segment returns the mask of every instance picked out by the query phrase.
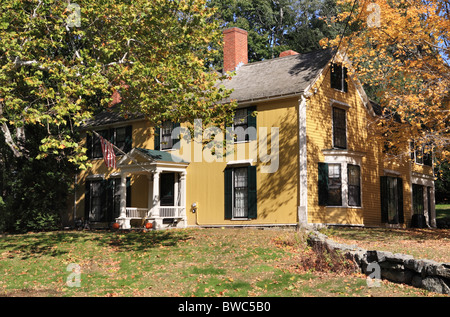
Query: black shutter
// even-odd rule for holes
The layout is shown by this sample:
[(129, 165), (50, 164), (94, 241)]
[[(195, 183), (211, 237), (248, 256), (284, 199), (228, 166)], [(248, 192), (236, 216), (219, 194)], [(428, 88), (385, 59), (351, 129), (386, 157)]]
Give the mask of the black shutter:
[(107, 180), (103, 180), (102, 179), (100, 189), (101, 187), (101, 216), (99, 220), (100, 221), (105, 222), (103, 221), (107, 221), (107, 213), (108, 209), (107, 202), (107, 196), (108, 182)]
[(154, 129), (154, 150), (160, 150), (160, 128), (156, 127)]
[(132, 178), (128, 177), (126, 179), (126, 207), (131, 207), (131, 179)]
[[(172, 140), (172, 148), (176, 148), (175, 147), (180, 141), (180, 139), (178, 135), (176, 138)], [(173, 123), (173, 129), (180, 127), (180, 123)]]
[(327, 204), (328, 198), (328, 164), (326, 163), (318, 163), (318, 191), (319, 205), (324, 206), (328, 205)]
[[(254, 116), (253, 114), (256, 110), (256, 106), (252, 106), (247, 108), (247, 126), (249, 127), (253, 127), (255, 132), (256, 130), (257, 132), (257, 121), (256, 115)], [(249, 141), (256, 140), (256, 133), (254, 134), (248, 134), (247, 136)]]
[(251, 219), (256, 219), (257, 217), (257, 183), (256, 166), (249, 166), (247, 170), (247, 174), (248, 194), (248, 218)]
[(381, 176), (380, 179), (380, 189), (381, 209), (381, 222), (383, 223), (387, 223), (388, 221), (388, 199), (389, 201), (388, 192), (388, 176)]
[(90, 133), (91, 132), (87, 132), (86, 135), (86, 139), (87, 157), (90, 159), (92, 159), (92, 155), (93, 139)]
[(224, 172), (224, 181), (225, 201), (225, 219), (232, 219), (232, 213), (233, 209), (232, 202), (233, 202), (232, 195), (233, 182), (232, 173), (232, 169), (225, 169)]
[(89, 220), (89, 213), (91, 209), (90, 196), (91, 188), (91, 181), (86, 181), (85, 186), (85, 213), (84, 218), (85, 220)]
[(335, 64), (333, 62), (330, 67), (330, 84), (331, 88), (339, 89), (339, 75), (338, 71), (339, 67)]
[(126, 134), (125, 141), (124, 152), (127, 153), (131, 151), (132, 147), (132, 125), (128, 125), (130, 126), (126, 126)]
[(398, 202), (397, 207), (398, 205), (398, 211), (397, 209), (398, 215), (399, 223), (404, 223), (403, 204), (403, 182), (401, 177), (397, 177), (397, 188), (398, 198)]
[(347, 72), (347, 68), (342, 66), (343, 72), (343, 87), (344, 85), (343, 90), (344, 92), (348, 92), (348, 88), (347, 77), (348, 79)]
[(115, 179), (110, 178), (106, 182), (106, 221), (110, 222), (114, 220), (113, 218), (114, 210), (114, 185)]

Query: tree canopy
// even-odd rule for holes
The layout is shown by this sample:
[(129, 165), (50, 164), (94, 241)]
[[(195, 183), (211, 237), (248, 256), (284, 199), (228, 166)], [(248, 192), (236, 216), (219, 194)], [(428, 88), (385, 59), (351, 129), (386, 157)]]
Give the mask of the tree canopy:
[(449, 104), (450, 70), (449, 66), (450, 54), (449, 42), (450, 20), (450, 5), (447, 1), (435, 0), (426, 1), (420, 0), (401, 0), (397, 1), (377, 0), (370, 1), (354, 0), (338, 0), (339, 15), (335, 19), (348, 21), (351, 31), (343, 37), (339, 36), (329, 41), (323, 40), (321, 45), (334, 47), (347, 54), (351, 63), (351, 73), (356, 74), (366, 87), (375, 87), (376, 97), (385, 111), (377, 126), (381, 135), (388, 136), (390, 152), (396, 156), (409, 156), (409, 148), (404, 146), (412, 141), (417, 149), (424, 148), (426, 152), (433, 151), (435, 158), (446, 158), (449, 154), (449, 129), (450, 109)]
[(211, 18), (215, 10), (206, 7), (204, 0), (138, 0), (132, 1), (112, 0), (94, 1), (80, 0), (72, 4), (58, 0), (3, 0), (0, 5), (0, 122), (1, 132), (7, 144), (16, 157), (29, 156), (30, 152), (25, 147), (27, 137), (25, 133), (27, 125), (37, 125), (45, 128), (47, 132), (40, 141), (39, 159), (49, 154), (62, 156), (82, 167), (87, 158), (85, 152), (75, 137), (77, 127), (94, 114), (111, 106), (113, 92), (120, 92), (121, 97), (120, 110), (124, 113), (142, 113), (153, 125), (165, 120), (193, 121), (197, 117), (207, 124), (219, 124), (228, 118), (231, 105), (219, 103), (228, 93), (216, 85), (219, 74), (208, 68), (208, 60), (213, 53), (212, 47), (220, 43), (221, 35), (216, 22)]

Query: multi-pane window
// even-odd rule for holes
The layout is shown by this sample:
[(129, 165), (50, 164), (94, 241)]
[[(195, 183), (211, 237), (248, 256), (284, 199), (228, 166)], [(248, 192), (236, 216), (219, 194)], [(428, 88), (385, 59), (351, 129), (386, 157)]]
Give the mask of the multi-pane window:
[[(86, 182), (85, 203), (85, 217), (88, 221), (95, 222), (108, 222), (112, 221), (120, 215), (120, 178), (111, 178), (107, 180), (90, 180)], [(127, 206), (129, 206), (131, 194), (130, 179), (127, 178), (126, 188), (127, 192)]]
[(246, 131), (248, 126), (247, 119), (247, 109), (245, 108), (243, 109), (237, 109), (235, 113), (234, 120), (234, 131), (236, 134), (236, 141), (245, 141), (246, 139)]
[(256, 111), (256, 106), (251, 106), (253, 107), (241, 108), (236, 110), (234, 115), (233, 124), (234, 141), (236, 142), (256, 140), (256, 117), (254, 112)]
[[(132, 146), (132, 127), (130, 124), (129, 126), (114, 128), (106, 129), (97, 131), (97, 133), (110, 142), (115, 145), (114, 150), (117, 155), (121, 155), (130, 151)], [(100, 139), (97, 135), (93, 134), (92, 135), (88, 134), (87, 137), (87, 144), (86, 144), (88, 152), (87, 153), (89, 158), (99, 158), (103, 157)]]
[(416, 184), (412, 184), (413, 188), (413, 208), (414, 214), (424, 215), (424, 186)]
[(164, 122), (163, 122), (160, 128), (156, 128), (155, 130), (154, 141), (154, 149), (157, 150), (162, 150), (173, 149), (178, 142), (179, 142), (179, 138), (172, 139), (172, 133), (174, 129), (180, 126), (180, 124), (178, 123), (174, 123), (170, 121), (166, 121)]
[(416, 147), (414, 142), (413, 140), (410, 144), (411, 155), (411, 159), (415, 159), (416, 164), (421, 164), (425, 165), (432, 166), (432, 148), (430, 145), (426, 145), (422, 147)]
[(347, 77), (347, 68), (341, 65), (333, 63), (330, 68), (330, 82), (331, 88), (333, 88), (343, 92), (347, 92), (348, 90)]
[(248, 214), (248, 179), (247, 168), (246, 167), (242, 168), (238, 168), (234, 169), (234, 188), (233, 186), (234, 191), (234, 195), (233, 218), (239, 218), (243, 217), (246, 218)]
[(335, 206), (342, 206), (342, 199), (341, 186), (342, 182), (341, 175), (341, 164), (328, 164), (328, 205)]
[(381, 214), (382, 222), (393, 224), (402, 223), (404, 222), (403, 209), (403, 183), (402, 178), (398, 177), (384, 176), (380, 176), (381, 196)]
[(361, 197), (360, 174), (360, 167), (357, 165), (353, 165), (349, 164), (347, 165), (348, 179), (348, 205), (351, 206), (361, 206)]
[(336, 107), (332, 107), (333, 131), (333, 146), (336, 148), (346, 149), (347, 147), (346, 122), (346, 111), (347, 110)]
[(225, 219), (253, 219), (257, 218), (256, 179), (256, 166), (247, 166), (243, 167), (232, 167), (226, 168), (224, 172), (225, 180)]
[(160, 131), (161, 131), (161, 149), (171, 149), (173, 145), (172, 138), (173, 123), (169, 121), (165, 121), (167, 122), (163, 122), (163, 124)]
[(361, 207), (361, 183), (360, 166), (344, 163), (318, 163), (318, 181), (319, 201), (319, 205), (326, 206)]

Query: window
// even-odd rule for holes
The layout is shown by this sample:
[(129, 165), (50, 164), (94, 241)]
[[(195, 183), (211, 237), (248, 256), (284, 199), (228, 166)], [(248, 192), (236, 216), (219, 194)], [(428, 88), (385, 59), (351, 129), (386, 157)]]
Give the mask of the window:
[(318, 179), (319, 201), (319, 205), (324, 206), (361, 207), (361, 181), (360, 166), (344, 163), (318, 163)]
[(416, 164), (421, 164), (429, 166), (432, 166), (432, 149), (431, 145), (426, 145), (420, 148), (416, 148), (414, 140), (410, 142), (411, 159), (415, 160)]
[(360, 174), (360, 167), (357, 165), (353, 165), (349, 164), (347, 165), (348, 179), (348, 205), (351, 206), (361, 206), (361, 197)]
[[(120, 178), (112, 178), (108, 180), (92, 180), (86, 182), (85, 197), (85, 219), (91, 222), (113, 222), (120, 214)], [(127, 206), (130, 206), (131, 193), (130, 178), (127, 178)]]
[(416, 184), (412, 184), (413, 196), (413, 208), (414, 214), (424, 215), (424, 186)]
[(331, 88), (333, 88), (343, 92), (347, 92), (348, 90), (347, 77), (347, 68), (342, 66), (342, 65), (335, 64), (333, 63), (330, 68), (330, 81)]
[(381, 197), (381, 219), (383, 223), (396, 224), (404, 222), (403, 209), (403, 191), (402, 178), (400, 177), (382, 176), (380, 177)]
[(173, 127), (173, 123), (171, 122), (164, 122), (161, 129), (160, 128), (161, 134), (161, 138), (160, 136), (161, 144), (161, 149), (171, 149), (173, 145), (172, 138), (171, 134), (172, 134)]
[(174, 129), (180, 126), (180, 124), (178, 123), (174, 123), (170, 121), (165, 121), (164, 123), (163, 121), (161, 128), (157, 129), (156, 130), (154, 142), (154, 149), (157, 150), (163, 150), (172, 149), (179, 141), (179, 139), (172, 139), (172, 133)]
[(342, 198), (341, 165), (337, 164), (319, 163), (319, 205), (330, 206), (342, 206)]
[(333, 130), (333, 147), (338, 148), (345, 149), (347, 148), (346, 125), (346, 110), (336, 107), (332, 107)]
[(256, 140), (256, 116), (252, 113), (257, 110), (254, 105), (253, 107), (242, 108), (236, 110), (233, 122), (233, 130), (235, 134), (235, 142), (245, 141)]
[[(104, 138), (114, 144), (117, 148), (114, 148), (116, 155), (122, 155), (122, 152), (128, 153), (131, 149), (132, 145), (132, 126), (130, 125), (128, 126), (95, 131), (99, 134)], [(87, 138), (87, 154), (89, 158), (102, 158), (103, 156), (100, 140), (100, 138), (94, 134), (90, 135), (88, 133)], [(118, 147), (120, 151), (117, 149)]]
[(256, 185), (256, 166), (249, 166), (247, 167), (243, 167), (229, 168), (225, 169), (225, 219), (254, 219), (257, 217)]

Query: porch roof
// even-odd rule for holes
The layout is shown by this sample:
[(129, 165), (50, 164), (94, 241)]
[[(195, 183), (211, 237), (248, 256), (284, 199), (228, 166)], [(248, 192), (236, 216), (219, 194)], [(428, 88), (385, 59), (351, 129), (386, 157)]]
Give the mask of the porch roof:
[(190, 163), (185, 161), (181, 158), (170, 153), (171, 152), (155, 150), (141, 148), (137, 148), (135, 149), (150, 157), (152, 160), (160, 162), (181, 163)]

